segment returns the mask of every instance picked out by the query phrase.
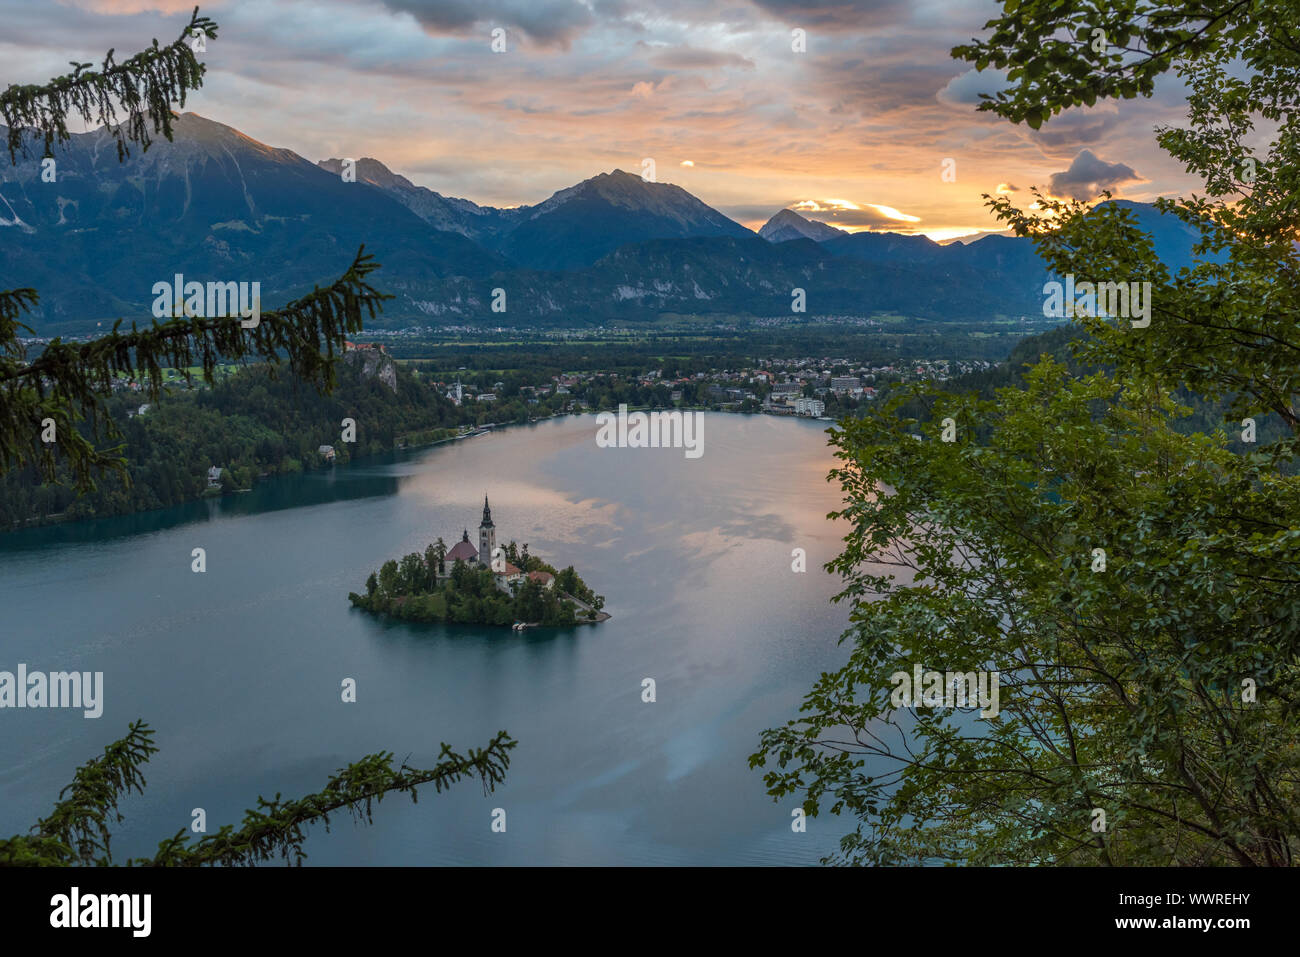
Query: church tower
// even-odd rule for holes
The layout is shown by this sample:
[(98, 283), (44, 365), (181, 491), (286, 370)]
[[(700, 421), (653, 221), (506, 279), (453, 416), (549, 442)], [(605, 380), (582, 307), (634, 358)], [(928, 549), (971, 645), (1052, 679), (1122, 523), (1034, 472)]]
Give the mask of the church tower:
[(496, 544), (494, 523), (491, 517), (487, 496), (485, 495), (484, 509), (481, 523), (479, 527), (479, 563), (486, 567), (491, 567), (492, 553), (495, 549)]

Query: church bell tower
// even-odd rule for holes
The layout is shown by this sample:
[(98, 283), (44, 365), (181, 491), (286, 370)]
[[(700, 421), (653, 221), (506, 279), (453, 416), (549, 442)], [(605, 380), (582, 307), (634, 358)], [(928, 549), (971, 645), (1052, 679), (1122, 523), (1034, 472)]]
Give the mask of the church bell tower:
[(486, 567), (491, 567), (492, 553), (495, 549), (496, 544), (494, 524), (490, 512), (487, 496), (485, 495), (483, 514), (481, 523), (479, 527), (479, 563)]

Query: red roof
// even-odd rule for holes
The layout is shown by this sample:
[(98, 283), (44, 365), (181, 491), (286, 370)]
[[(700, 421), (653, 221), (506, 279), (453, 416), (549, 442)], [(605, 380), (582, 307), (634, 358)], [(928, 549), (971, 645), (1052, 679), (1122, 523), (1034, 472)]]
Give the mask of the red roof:
[(539, 581), (544, 584), (552, 580), (554, 576), (547, 572), (543, 571), (533, 571), (528, 573), (527, 577), (531, 580)]
[(458, 559), (469, 561), (478, 561), (478, 552), (474, 545), (470, 542), (462, 540), (447, 552), (447, 561), (454, 561)]

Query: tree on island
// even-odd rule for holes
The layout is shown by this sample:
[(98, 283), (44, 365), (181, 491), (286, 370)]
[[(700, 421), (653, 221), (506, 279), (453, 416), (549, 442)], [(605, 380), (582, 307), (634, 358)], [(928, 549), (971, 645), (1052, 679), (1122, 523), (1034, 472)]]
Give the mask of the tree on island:
[(439, 571), (445, 559), (447, 548), (443, 539), (439, 537), (436, 542), (428, 546), (425, 553), (425, 560), (428, 567), (429, 581), (431, 589), (437, 587)]
[(437, 546), (429, 545), (423, 554), (414, 551), (400, 559), (390, 559), (367, 578), (365, 594), (348, 593), (350, 604), (370, 613), (388, 615), (407, 621), (507, 625), (520, 621), (551, 626), (563, 626), (578, 623), (575, 599), (596, 609), (586, 614), (586, 621), (596, 621), (604, 597), (595, 595), (570, 566), (562, 574), (535, 556), (519, 553), (514, 541), (501, 548), (507, 556), (515, 549), (525, 571), (543, 571), (555, 576), (556, 584), (548, 588), (540, 581), (526, 577), (502, 585), (493, 570), (457, 559), (442, 580), (426, 571), (430, 557), (437, 558)]
[(400, 589), (404, 592), (424, 591), (428, 583), (428, 571), (426, 561), (417, 553), (410, 553), (402, 559), (399, 568)]
[[(1172, 277), (1126, 208), (1042, 200), (1044, 220), (990, 198), (998, 215), (1035, 243), (1054, 271), (1093, 281), (1152, 282), (1150, 327), (1138, 328), (1126, 318), (1078, 317), (1077, 356), (1095, 371), (1076, 375), (1048, 356), (1026, 371), (1023, 387), (999, 389), (996, 403), (923, 386), (909, 392), (928, 412), (914, 419), (875, 409), (833, 433), (845, 506), (833, 515), (851, 523), (844, 551), (826, 567), (844, 578), (839, 599), (852, 605), (848, 663), (818, 680), (795, 719), (764, 734), (750, 765), (765, 768), (769, 794), (857, 819), (832, 861), (869, 864), (1292, 865), (1300, 851), (1300, 755), (1295, 682), (1300, 673), (1300, 481), (1294, 473), (1300, 364), (1297, 234), (1300, 229), (1300, 21), (1287, 4), (1034, 1), (990, 21), (988, 38), (953, 51), (978, 67), (1008, 68), (1011, 87), (981, 107), (1034, 128), (1068, 106), (1151, 93), (1156, 77), (1171, 70), (1188, 85), (1188, 126), (1158, 130), (1159, 144), (1205, 182), (1205, 195), (1157, 204), (1202, 236), (1198, 251), (1210, 260)], [(984, 721), (898, 694), (914, 670), (1000, 673), (1000, 713)], [(1180, 432), (1183, 388), (1232, 403), (1231, 431), (1270, 411), (1289, 427), (1282, 440), (1236, 455), (1223, 432)], [(1247, 144), (1260, 117), (1279, 131), (1259, 156)], [(915, 586), (898, 585), (889, 569), (913, 570)], [(958, 441), (940, 442), (941, 421), (956, 423)]]
[[(34, 461), (46, 481), (56, 481), (57, 452), (63, 455), (80, 491), (94, 490), (94, 475), (113, 470), (129, 481), (120, 447), (102, 447), (121, 438), (116, 425), (104, 412), (104, 397), (118, 375), (142, 379), (150, 399), (159, 397), (165, 367), (187, 370), (197, 364), (210, 385), (219, 362), (256, 359), (273, 366), (286, 362), (293, 373), (325, 392), (335, 383), (334, 360), (348, 335), (361, 330), (364, 316), (374, 317), (387, 297), (366, 281), (378, 265), (362, 248), (339, 279), (275, 310), (262, 312), (258, 325), (245, 329), (236, 318), (179, 318), (124, 332), (119, 319), (109, 334), (83, 344), (53, 340), (30, 362), (19, 336), (34, 331), (20, 320), (40, 302), (35, 288), (0, 289), (0, 474)], [(7, 127), (10, 163), (40, 140), (46, 157), (71, 138), (66, 121), (75, 115), (88, 124), (100, 124), (114, 137), (120, 162), (133, 145), (147, 151), (156, 133), (172, 139), (172, 104), (184, 105), (187, 92), (201, 87), (205, 69), (190, 46), (194, 37), (217, 38), (217, 24), (195, 9), (177, 40), (117, 63), (110, 50), (97, 72), (87, 62), (43, 85), (13, 85), (0, 94), (0, 113)], [(438, 793), (465, 777), (477, 777), (487, 793), (503, 780), (515, 741), (503, 730), (484, 748), (461, 756), (444, 743), (433, 768), (393, 767), (391, 752), (374, 753), (338, 771), (320, 792), (295, 800), (259, 800), (238, 829), (224, 825), (219, 832), (191, 842), (184, 828), (160, 844), (157, 855), (131, 863), (157, 865), (251, 864), (279, 857), (301, 864), (307, 827), (343, 809), (368, 822), (375, 802), (392, 792), (407, 792), (415, 801), (418, 787), (431, 784)], [(141, 767), (155, 751), (150, 727), (138, 721), (100, 756), (79, 768), (50, 815), (37, 822), (30, 834), (0, 840), (0, 865), (111, 865), (110, 825), (123, 819), (117, 810), (119, 798), (145, 787)]]

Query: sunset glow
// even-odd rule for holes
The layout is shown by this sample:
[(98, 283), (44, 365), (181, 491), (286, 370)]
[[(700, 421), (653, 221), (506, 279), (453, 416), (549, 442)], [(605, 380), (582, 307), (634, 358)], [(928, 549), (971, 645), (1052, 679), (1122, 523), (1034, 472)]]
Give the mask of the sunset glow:
[[(980, 75), (948, 57), (948, 50), (977, 32), (995, 5), (944, 0), (890, 6), (886, 17), (867, 4), (816, 4), (808, 8), (764, 0), (731, 6), (709, 2), (655, 7), (502, 0), (473, 7), (443, 2), (313, 0), (309, 19), (295, 0), (270, 0), (259, 4), (218, 2), (203, 8), (222, 22), (222, 35), (208, 46), (201, 112), (272, 146), (288, 148), (311, 160), (345, 156), (372, 156), (413, 182), (444, 194), (502, 207), (539, 203), (556, 191), (611, 169), (639, 170), (644, 157), (657, 158), (659, 170), (691, 171), (690, 192), (739, 223), (760, 225), (783, 207), (805, 211), (847, 231), (893, 229), (946, 237), (999, 228), (981, 196), (1038, 185), (1067, 194), (1103, 186), (1140, 201), (1185, 188), (1184, 176), (1154, 145), (1152, 126), (1176, 117), (1161, 97), (1068, 112), (1037, 132), (976, 112), (978, 95), (1002, 84), (993, 70)], [(11, 82), (33, 81), (64, 69), (70, 57), (94, 61), (108, 45), (126, 49), (140, 36), (169, 35), (193, 6), (162, 0), (69, 0), (58, 17), (6, 0), (0, 48)], [(807, 31), (807, 51), (793, 52), (790, 38), (793, 27)], [(508, 49), (492, 53), (491, 30), (503, 27)], [(941, 180), (941, 163), (955, 160), (956, 181)]]

